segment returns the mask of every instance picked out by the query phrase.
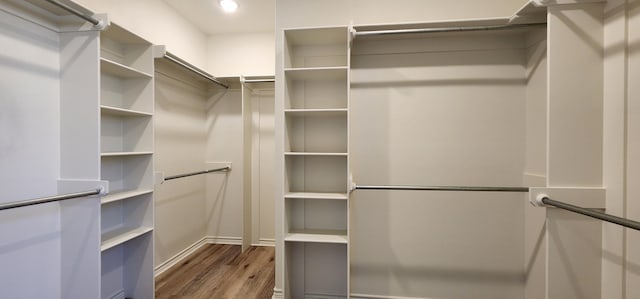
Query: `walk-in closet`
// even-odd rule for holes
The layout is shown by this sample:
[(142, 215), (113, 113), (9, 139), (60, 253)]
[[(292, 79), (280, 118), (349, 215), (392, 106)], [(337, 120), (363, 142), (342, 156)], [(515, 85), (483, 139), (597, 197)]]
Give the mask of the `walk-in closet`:
[(640, 77), (640, 4), (633, 0), (342, 1), (256, 0), (1, 0), (0, 6), (0, 298), (51, 299), (256, 298), (293, 299), (340, 298), (411, 299), (442, 298), (531, 299), (640, 298), (640, 166), (640, 90), (636, 83)]

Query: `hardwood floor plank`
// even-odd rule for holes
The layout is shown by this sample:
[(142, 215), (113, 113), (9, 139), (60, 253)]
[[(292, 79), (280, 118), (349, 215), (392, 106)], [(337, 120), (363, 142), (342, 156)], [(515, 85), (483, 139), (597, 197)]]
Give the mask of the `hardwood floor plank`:
[(207, 244), (175, 266), (156, 278), (156, 299), (198, 298), (207, 299), (267, 299), (271, 298), (275, 281), (275, 251), (273, 247), (251, 247), (241, 254), (241, 247), (236, 245)]

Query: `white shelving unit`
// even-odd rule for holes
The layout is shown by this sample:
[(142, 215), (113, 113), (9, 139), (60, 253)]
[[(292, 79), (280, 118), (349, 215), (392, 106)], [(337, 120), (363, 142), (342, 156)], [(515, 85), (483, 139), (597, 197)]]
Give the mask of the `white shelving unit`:
[(101, 160), (101, 179), (109, 181), (111, 191), (109, 195), (102, 198), (101, 221), (102, 280), (101, 289), (101, 298), (154, 298), (153, 257), (153, 231), (154, 227), (153, 196), (153, 110), (154, 104), (153, 81), (154, 65), (153, 61), (152, 44), (116, 25), (112, 24), (100, 37), (101, 46), (100, 69), (101, 78), (100, 95), (101, 133), (100, 138)]
[(348, 229), (349, 201), (348, 190), (349, 156), (348, 134), (349, 112), (349, 36), (347, 27), (285, 30), (284, 73), (285, 78), (284, 115), (285, 141), (283, 154), (284, 168), (284, 264), (286, 276), (284, 290), (285, 298), (302, 298), (313, 296), (349, 297)]

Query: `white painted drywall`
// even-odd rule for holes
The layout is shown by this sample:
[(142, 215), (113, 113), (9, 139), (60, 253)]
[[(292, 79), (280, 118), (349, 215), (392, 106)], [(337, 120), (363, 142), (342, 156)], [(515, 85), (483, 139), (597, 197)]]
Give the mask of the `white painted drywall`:
[(208, 37), (208, 68), (214, 74), (220, 77), (243, 76), (256, 76), (273, 75), (275, 71), (275, 37), (273, 31), (264, 31), (266, 32), (224, 34), (212, 35)]
[[(637, 83), (640, 76), (640, 1), (608, 1), (605, 12), (604, 49), (604, 154), (603, 164), (604, 174), (604, 183), (607, 187), (607, 212), (616, 215), (640, 221), (640, 189), (638, 183), (640, 175), (640, 167), (638, 167), (640, 144), (640, 132), (638, 128), (640, 121), (640, 90)], [(636, 298), (640, 296), (640, 290), (636, 287), (640, 278), (640, 233), (632, 230), (623, 230), (618, 225), (603, 225), (602, 298)]]
[[(175, 66), (167, 62), (156, 64), (155, 83), (155, 110), (154, 114), (155, 142), (155, 170), (168, 176), (205, 170), (204, 164), (206, 137), (205, 127), (206, 115), (206, 85), (196, 81), (192, 81), (181, 72), (177, 72)], [(205, 176), (195, 176), (168, 181), (155, 187), (155, 265), (157, 266), (200, 240), (206, 235), (205, 208)]]
[(78, 0), (77, 3), (86, 7), (97, 13), (107, 13), (111, 21), (117, 23), (128, 30), (157, 45), (167, 45), (167, 50), (202, 69), (207, 69), (207, 36), (163, 1), (155, 0), (138, 0), (134, 1), (120, 0), (113, 1), (99, 0)]
[[(57, 194), (57, 184), (60, 168), (60, 42), (57, 34), (34, 24), (0, 11), (0, 43), (4, 49), (0, 57), (0, 130), (0, 202), (5, 203)], [(3, 297), (20, 298), (61, 298), (61, 277), (62, 273), (61, 254), (60, 210), (57, 202), (10, 210), (0, 211), (0, 285)]]
[(226, 91), (221, 91), (208, 98), (206, 105), (206, 145), (205, 162), (232, 162), (232, 171), (225, 174), (211, 174), (206, 177), (206, 197), (205, 216), (207, 236), (213, 237), (215, 242), (240, 244), (243, 234), (243, 169), (244, 148), (243, 143), (243, 123), (241, 89), (231, 88)]

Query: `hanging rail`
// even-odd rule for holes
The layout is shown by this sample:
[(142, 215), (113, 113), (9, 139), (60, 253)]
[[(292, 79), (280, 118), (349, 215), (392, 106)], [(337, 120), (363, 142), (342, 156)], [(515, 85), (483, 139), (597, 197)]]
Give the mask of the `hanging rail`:
[(496, 192), (529, 192), (529, 187), (489, 187), (467, 186), (419, 186), (397, 185), (356, 185), (351, 189), (366, 190), (409, 190), (432, 191), (473, 191)]
[(202, 171), (195, 172), (177, 175), (176, 175), (165, 177), (163, 181), (166, 181), (180, 178), (204, 174), (216, 172), (226, 172), (231, 170), (230, 166), (225, 166), (225, 167), (213, 169)]
[(54, 202), (70, 199), (89, 196), (101, 194), (102, 190), (103, 189), (99, 188), (94, 190), (82, 192), (53, 196), (34, 199), (15, 202), (8, 203), (0, 205), (0, 210), (4, 210), (34, 205), (45, 203)]
[(426, 28), (404, 29), (383, 30), (361, 31), (355, 31), (355, 37), (362, 36), (390, 35), (395, 34), (406, 34), (429, 33), (459, 32), (476, 31), (503, 30), (542, 26), (546, 26), (546, 23), (531, 23), (529, 24), (512, 24), (500, 25), (478, 26), (445, 27), (439, 28)]
[[(430, 191), (469, 191), (502, 192), (530, 192), (530, 187), (487, 187), (465, 186), (418, 186), (396, 185), (354, 185), (351, 190), (407, 190)], [(546, 194), (540, 194), (536, 199), (534, 205), (539, 206), (547, 205), (566, 210), (576, 213), (608, 222), (614, 223), (631, 229), (640, 230), (640, 222), (612, 215), (591, 210), (551, 199)]]
[(193, 65), (182, 59), (167, 51), (164, 55), (164, 57), (173, 62), (183, 67), (188, 69), (201, 76), (214, 83), (227, 89), (229, 88), (229, 86), (221, 82), (216, 78), (203, 70)]
[(631, 229), (640, 230), (640, 222), (635, 221), (628, 219), (600, 212), (595, 211), (581, 207), (562, 202), (556, 201), (552, 199), (545, 195), (541, 195), (536, 199), (543, 204), (580, 214), (608, 222), (614, 223)]
[(95, 26), (100, 26), (103, 22), (103, 21), (87, 15), (68, 5), (55, 0), (45, 0), (48, 2), (73, 14), (91, 23)]

